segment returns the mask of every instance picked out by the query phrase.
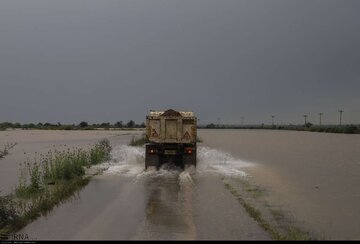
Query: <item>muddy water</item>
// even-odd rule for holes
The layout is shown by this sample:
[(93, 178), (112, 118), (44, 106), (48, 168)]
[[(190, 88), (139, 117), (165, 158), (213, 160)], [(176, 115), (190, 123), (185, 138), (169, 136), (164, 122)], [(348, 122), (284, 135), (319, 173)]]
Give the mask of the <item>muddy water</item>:
[[(169, 169), (166, 165), (158, 171), (144, 171), (144, 149), (126, 146), (130, 136), (116, 141), (112, 153), (112, 160), (101, 165), (106, 170), (102, 175), (96, 177), (72, 200), (60, 206), (45, 217), (41, 217), (21, 231), (36, 239), (205, 239), (269, 239), (269, 237), (245, 211), (231, 194), (224, 188), (223, 177), (240, 178), (246, 177), (254, 184), (259, 185), (267, 190), (266, 199), (271, 205), (279, 206), (290, 213), (306, 227), (325, 239), (360, 239), (360, 184), (360, 136), (283, 131), (237, 130), (200, 130), (199, 135), (204, 141), (198, 147), (198, 167), (184, 172), (173, 168)], [(44, 146), (52, 144), (45, 141)]]
[(11, 192), (15, 187), (18, 182), (21, 164), (26, 161), (33, 162), (36, 157), (38, 158), (41, 153), (46, 153), (50, 150), (63, 150), (69, 148), (79, 147), (84, 148), (89, 147), (98, 141), (106, 138), (110, 141), (111, 145), (117, 145), (121, 143), (126, 143), (133, 137), (142, 133), (138, 131), (107, 131), (103, 130), (93, 131), (56, 131), (34, 130), (11, 130), (7, 131), (0, 131), (0, 147), (1, 151), (7, 143), (17, 143), (16, 146), (9, 151), (9, 155), (0, 160), (0, 188), (1, 194), (5, 194)]
[(333, 239), (360, 239), (360, 135), (331, 134), (289, 131), (249, 130), (200, 130), (199, 134), (207, 146), (230, 153), (235, 157), (250, 162), (256, 163), (256, 167), (249, 167), (242, 169), (250, 175), (253, 183), (261, 186), (268, 190), (267, 199), (271, 204), (281, 207), (296, 217), (303, 225), (316, 232), (320, 238)]
[(243, 167), (251, 167), (248, 163), (235, 159), (230, 155), (210, 148), (200, 147), (198, 157), (200, 166), (196, 169), (190, 168), (185, 171), (165, 165), (158, 171), (152, 170), (144, 171), (144, 149), (121, 144), (113, 148), (112, 160), (100, 166), (107, 169), (101, 176), (95, 177), (85, 189), (81, 191), (78, 197), (69, 202), (62, 205), (46, 217), (42, 217), (21, 231), (21, 233), (27, 233), (31, 238), (44, 239), (86, 239), (169, 240), (220, 239), (236, 240), (241, 239), (269, 239), (268, 235), (245, 211), (231, 194), (225, 188), (221, 179), (226, 173), (234, 177), (244, 177)]

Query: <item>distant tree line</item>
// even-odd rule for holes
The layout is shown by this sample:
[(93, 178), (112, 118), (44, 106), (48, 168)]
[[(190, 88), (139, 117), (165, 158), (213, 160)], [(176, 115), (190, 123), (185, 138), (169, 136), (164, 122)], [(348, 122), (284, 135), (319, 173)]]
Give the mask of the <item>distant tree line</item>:
[[(118, 121), (113, 124), (107, 122), (95, 124), (91, 124), (85, 121), (82, 121), (78, 124), (64, 124), (58, 123), (54, 124), (46, 122), (47, 123), (27, 123), (23, 124), (19, 123), (4, 122), (0, 123), (0, 130), (13, 129), (25, 129), (23, 130), (31, 129), (54, 130), (85, 130), (106, 129), (104, 130), (112, 129), (145, 128), (146, 126), (144, 122), (137, 124), (134, 120), (129, 120), (126, 124), (122, 121)], [(315, 125), (311, 123), (307, 123), (304, 125), (267, 125), (263, 124), (257, 125), (235, 125), (217, 124), (211, 123), (206, 125), (198, 125), (198, 128), (203, 129), (262, 129), (285, 130), (305, 131), (316, 132), (337, 133), (356, 134), (360, 134), (360, 125), (349, 124), (347, 125)]]
[(14, 129), (32, 129), (55, 130), (83, 130), (106, 129), (114, 129), (137, 128), (145, 128), (145, 123), (143, 122), (139, 124), (132, 120), (130, 120), (126, 123), (122, 122), (124, 121), (119, 121), (113, 124), (107, 122), (96, 124), (91, 124), (85, 121), (82, 121), (78, 124), (64, 124), (58, 123), (54, 124), (46, 122), (47, 123), (27, 123), (23, 124), (19, 123), (4, 122), (0, 123), (0, 130), (4, 130), (9, 128)]
[(211, 123), (203, 126), (198, 126), (198, 128), (209, 129), (262, 129), (285, 130), (305, 131), (316, 132), (337, 133), (356, 134), (360, 134), (360, 125), (355, 125), (351, 124), (347, 125), (324, 125), (320, 126), (318, 125), (314, 125), (311, 123), (307, 123), (304, 125), (291, 125), (293, 124), (285, 125), (267, 125), (263, 124), (259, 125), (223, 125), (225, 124), (217, 125), (213, 124), (215, 123)]

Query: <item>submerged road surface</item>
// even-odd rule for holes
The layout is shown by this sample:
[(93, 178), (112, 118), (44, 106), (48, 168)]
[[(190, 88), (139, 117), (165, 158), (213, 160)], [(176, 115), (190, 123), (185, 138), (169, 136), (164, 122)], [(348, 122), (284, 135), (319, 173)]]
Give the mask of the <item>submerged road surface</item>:
[[(183, 172), (175, 169), (162, 169), (158, 171), (143, 172), (143, 149), (120, 146), (114, 149), (113, 161), (107, 165), (108, 169), (100, 176), (95, 177), (76, 197), (54, 210), (46, 217), (41, 217), (19, 232), (28, 234), (31, 239), (73, 239), (77, 240), (90, 239), (124, 239), (128, 240), (145, 239), (177, 240), (182, 239), (241, 239), (245, 240), (270, 239), (269, 235), (251, 218), (230, 192), (226, 190), (220, 175), (213, 172), (226, 172), (224, 161), (211, 166), (205, 161), (213, 157), (214, 151), (204, 149), (200, 150), (199, 167), (195, 170)], [(213, 160), (218, 161), (219, 157)]]
[(13, 142), (18, 143), (0, 163), (0, 192), (5, 195), (12, 190), (17, 182), (19, 165), (28, 157), (32, 158), (35, 152), (45, 152), (54, 148), (62, 148), (66, 145), (85, 147), (103, 138), (108, 138), (113, 146), (112, 161), (101, 165), (106, 169), (101, 176), (94, 177), (78, 196), (55, 209), (46, 217), (41, 217), (19, 232), (28, 234), (30, 238), (43, 239), (269, 239), (269, 237), (245, 211), (229, 191), (225, 189), (224, 184), (229, 177), (237, 179), (247, 174), (246, 181), (264, 191), (261, 198), (252, 202), (256, 208), (264, 202), (273, 210), (280, 209), (285, 216), (294, 217), (297, 224), (321, 239), (359, 239), (360, 227), (360, 195), (359, 180), (360, 164), (359, 135), (346, 135), (288, 131), (254, 130), (199, 130), (199, 136), (205, 141), (198, 146), (198, 164), (195, 171), (188, 174), (175, 170), (163, 169), (157, 172), (144, 172), (144, 148), (124, 146), (134, 137), (143, 133), (134, 131), (4, 131), (0, 132), (0, 147)]

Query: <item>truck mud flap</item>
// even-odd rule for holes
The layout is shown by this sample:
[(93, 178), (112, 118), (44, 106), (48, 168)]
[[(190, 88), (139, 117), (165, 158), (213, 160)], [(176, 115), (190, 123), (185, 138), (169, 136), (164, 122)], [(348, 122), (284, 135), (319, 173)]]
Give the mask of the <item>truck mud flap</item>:
[(197, 162), (196, 151), (192, 151), (194, 152), (191, 154), (184, 154), (182, 159), (183, 161), (184, 166), (189, 166), (191, 165), (196, 166)]
[(157, 168), (158, 169), (160, 165), (160, 158), (158, 153), (158, 149), (151, 145), (146, 145), (145, 160), (145, 169), (146, 169), (151, 166), (153, 166)]
[(159, 168), (159, 156), (157, 155), (146, 155), (145, 160), (145, 167), (146, 169), (151, 166), (156, 166), (154, 167)]

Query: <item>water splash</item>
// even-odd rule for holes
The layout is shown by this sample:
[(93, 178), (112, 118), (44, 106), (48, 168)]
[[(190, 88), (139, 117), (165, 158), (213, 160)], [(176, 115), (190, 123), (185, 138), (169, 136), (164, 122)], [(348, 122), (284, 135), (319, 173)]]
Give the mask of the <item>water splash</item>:
[(191, 173), (186, 170), (182, 172), (181, 172), (179, 176), (179, 180), (180, 186), (189, 185), (187, 184), (194, 185), (194, 182), (192, 178)]
[(180, 170), (178, 169), (170, 169), (166, 167), (168, 165), (163, 165), (158, 171), (155, 167), (151, 167), (146, 170), (147, 171), (143, 170), (144, 171), (137, 175), (136, 174), (136, 179), (139, 180), (143, 178), (174, 178), (178, 176), (180, 172)]
[(112, 160), (104, 164), (109, 168), (105, 172), (105, 174), (112, 175), (121, 175), (125, 176), (132, 177), (136, 176), (142, 173), (144, 170), (145, 150), (141, 147), (136, 147), (124, 145), (121, 145), (114, 147), (111, 153)]
[(197, 157), (198, 159), (197, 170), (200, 174), (204, 174), (213, 173), (233, 177), (246, 177), (247, 175), (243, 170), (243, 168), (252, 166), (255, 164), (234, 158), (231, 154), (218, 150), (205, 147), (198, 147)]
[(199, 147), (197, 153), (198, 164), (196, 168), (190, 167), (183, 172), (179, 169), (169, 168), (169, 165), (165, 164), (158, 170), (149, 168), (146, 172), (144, 168), (145, 152), (144, 147), (136, 147), (124, 145), (119, 145), (112, 150), (112, 160), (102, 165), (108, 169), (103, 174), (112, 175), (120, 175), (140, 179), (146, 177), (179, 177), (179, 181), (183, 182), (191, 180), (192, 182), (191, 176), (193, 173), (204, 174), (216, 174), (233, 177), (247, 177), (246, 173), (242, 169), (245, 167), (249, 167), (255, 164), (247, 162), (235, 158), (228, 153), (218, 150), (206, 147)]

